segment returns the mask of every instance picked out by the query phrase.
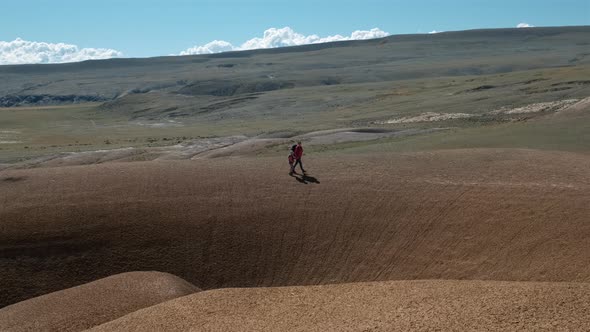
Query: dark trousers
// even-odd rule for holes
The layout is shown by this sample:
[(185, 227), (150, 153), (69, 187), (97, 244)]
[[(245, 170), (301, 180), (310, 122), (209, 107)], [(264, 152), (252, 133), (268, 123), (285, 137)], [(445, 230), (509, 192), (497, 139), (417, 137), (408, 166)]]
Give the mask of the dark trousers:
[(301, 158), (299, 159), (297, 159), (293, 164), (291, 168), (291, 172), (294, 172), (297, 165), (299, 165), (300, 168), (303, 173), (304, 171), (304, 170)]

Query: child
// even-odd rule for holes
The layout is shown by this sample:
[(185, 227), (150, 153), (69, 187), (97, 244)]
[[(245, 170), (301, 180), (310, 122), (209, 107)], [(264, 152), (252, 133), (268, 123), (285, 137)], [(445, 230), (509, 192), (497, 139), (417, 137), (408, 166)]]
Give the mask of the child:
[(290, 150), (290, 152), (288, 158), (290, 169), (289, 175), (292, 175), (293, 171), (293, 165), (295, 161), (295, 155), (294, 157), (295, 150), (297, 146), (298, 145), (293, 145)]

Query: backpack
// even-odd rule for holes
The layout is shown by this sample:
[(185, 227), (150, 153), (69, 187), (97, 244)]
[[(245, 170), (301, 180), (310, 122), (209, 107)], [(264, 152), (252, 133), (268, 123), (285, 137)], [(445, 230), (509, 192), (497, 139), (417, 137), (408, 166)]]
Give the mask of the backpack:
[(291, 152), (294, 152), (297, 146), (297, 144), (293, 145), (291, 148)]

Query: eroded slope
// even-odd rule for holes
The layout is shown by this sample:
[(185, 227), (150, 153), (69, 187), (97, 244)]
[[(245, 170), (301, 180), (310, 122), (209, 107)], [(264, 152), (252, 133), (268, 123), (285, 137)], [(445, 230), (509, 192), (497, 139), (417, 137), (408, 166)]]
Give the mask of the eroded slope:
[(589, 246), (590, 157), (582, 154), (520, 150), (482, 149), (384, 155), (380, 154), (330, 157), (307, 156), (305, 162), (313, 177), (304, 182), (288, 176), (286, 158), (233, 158), (193, 161), (162, 161), (3, 171), (0, 175), (0, 267), (2, 283), (1, 304), (5, 305), (121, 272), (139, 270), (157, 270), (175, 274), (204, 289), (224, 287), (303, 285), (398, 279), (465, 279), (555, 281), (590, 281)]

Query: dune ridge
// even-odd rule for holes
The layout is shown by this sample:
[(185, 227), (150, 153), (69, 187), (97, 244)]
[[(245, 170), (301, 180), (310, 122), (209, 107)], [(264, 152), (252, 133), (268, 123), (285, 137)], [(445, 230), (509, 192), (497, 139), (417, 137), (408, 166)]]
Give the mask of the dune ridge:
[(212, 290), (186, 296), (143, 309), (89, 330), (94, 332), (103, 331), (323, 331), (430, 331), (436, 330), (451, 331), (553, 331), (557, 330), (582, 331), (590, 329), (590, 283), (557, 283), (433, 280), (413, 281), (394, 281), (315, 286)]
[(85, 284), (37, 297), (5, 307), (0, 310), (0, 331), (78, 331), (107, 322), (140, 309), (199, 291), (199, 289), (178, 277), (166, 273), (156, 272), (128, 272), (101, 279)]

